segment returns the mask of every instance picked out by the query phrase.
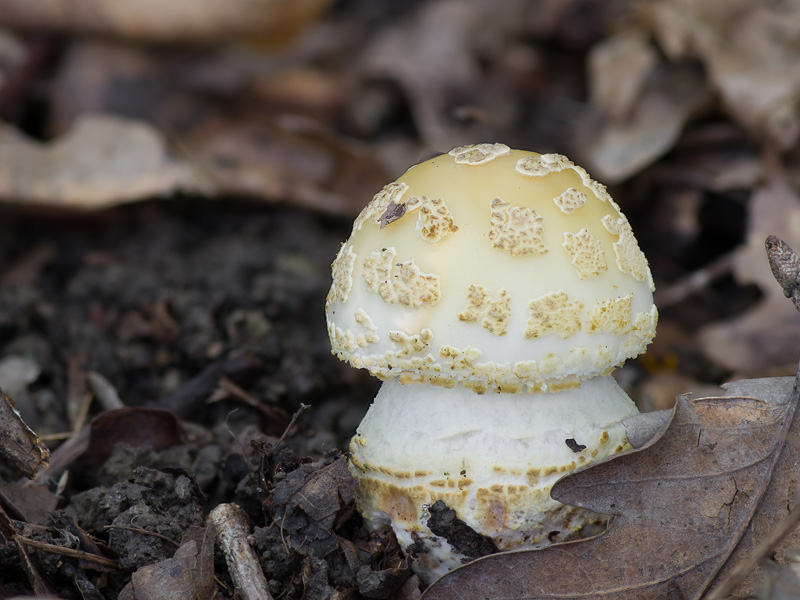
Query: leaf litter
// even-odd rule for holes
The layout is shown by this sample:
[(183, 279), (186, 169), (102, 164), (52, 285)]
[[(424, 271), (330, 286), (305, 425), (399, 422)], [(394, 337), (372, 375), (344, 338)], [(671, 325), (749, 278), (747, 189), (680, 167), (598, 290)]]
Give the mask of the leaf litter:
[[(355, 214), (381, 184), (421, 157), (463, 142), (494, 140), (569, 155), (605, 181), (638, 230), (665, 302), (653, 356), (628, 365), (620, 376), (643, 406), (667, 407), (675, 393), (703, 389), (726, 379), (788, 373), (798, 354), (798, 315), (772, 280), (762, 251), (765, 236), (775, 233), (797, 248), (798, 156), (797, 2), (695, 3), (679, 0), (595, 5), (577, 0), (512, 3), (502, 12), (479, 2), (431, 0), (401, 7), (348, 2), (314, 24), (320, 2), (300, 3), (310, 12), (281, 15), (279, 2), (263, 7), (278, 19), (255, 36), (229, 25), (244, 14), (231, 8), (206, 39), (193, 25), (214, 22), (200, 5), (176, 34), (169, 20), (130, 22), (64, 13), (50, 23), (65, 39), (0, 31), (1, 200), (33, 212), (22, 220), (4, 211), (0, 241), (0, 325), (4, 388), (46, 443), (68, 437), (52, 457), (52, 485), (26, 497), (18, 480), (0, 481), (0, 504), (8, 513), (0, 529), (21, 548), (9, 574), (40, 595), (58, 591), (96, 598), (98, 582), (136, 581), (138, 598), (159, 590), (146, 584), (146, 573), (176, 573), (169, 586), (181, 595), (208, 593), (208, 527), (198, 539), (191, 514), (175, 530), (162, 529), (176, 493), (191, 509), (232, 498), (246, 509), (272, 594), (290, 597), (419, 597), (419, 586), (390, 534), (366, 535), (352, 515), (352, 495), (341, 457), (329, 452), (359, 420), (351, 398), (369, 399), (372, 389), (355, 375), (325, 363), (317, 335), (289, 323), (307, 312), (287, 306), (323, 303), (329, 256), (348, 228), (328, 219)], [(679, 400), (669, 429), (656, 412), (640, 437), (651, 444), (598, 467), (612, 475), (626, 468), (621, 491), (609, 489), (590, 468), (564, 481), (564, 497), (619, 514), (604, 536), (536, 553), (501, 554), (478, 560), (442, 580), (428, 594), (440, 593), (445, 582), (501, 563), (534, 565), (534, 572), (509, 577), (508, 585), (551, 572), (550, 586), (580, 585), (567, 561), (604, 547), (605, 583), (618, 594), (634, 593), (617, 579), (688, 596), (732, 579), (737, 568), (750, 577), (738, 588), (765, 600), (790, 596), (796, 576), (796, 533), (770, 547), (771, 533), (792, 529), (791, 508), (796, 502), (794, 425), (771, 479), (763, 471), (772, 446), (751, 436), (759, 427), (778, 444), (779, 380), (760, 379), (726, 389), (724, 396)], [(26, 229), (39, 230), (41, 208), (67, 209), (65, 223), (94, 232), (111, 206), (178, 195), (195, 205), (209, 196), (229, 200), (233, 196), (301, 207), (293, 218), (267, 213), (311, 242), (300, 250), (269, 248), (281, 261), (242, 260), (239, 245), (262, 257), (263, 232), (278, 240), (281, 232), (245, 220), (234, 243), (157, 217), (145, 244), (185, 270), (162, 265), (158, 276), (128, 268), (151, 258), (135, 252), (61, 245), (59, 230), (20, 251)], [(47, 521), (47, 515), (89, 488), (127, 499), (97, 522)], [(100, 541), (136, 540), (152, 551), (155, 563), (98, 579), (89, 566), (116, 564)], [(110, 411), (94, 427), (80, 425), (103, 410), (127, 405), (136, 430), (153, 417), (135, 403), (176, 410), (158, 417), (154, 439), (125, 429), (126, 420)], [(303, 418), (276, 454), (249, 446), (251, 438), (273, 447), (299, 402), (314, 400), (319, 417)], [(205, 236), (210, 248), (181, 262), (161, 242), (177, 230), (181, 245)], [(143, 207), (101, 224), (121, 241)], [(15, 3), (15, 14), (0, 10), (0, 22), (31, 23), (24, 6)], [(733, 414), (750, 419), (728, 428), (744, 435), (741, 449), (724, 433)], [(188, 38), (206, 40), (204, 49), (179, 47)], [(206, 573), (186, 588), (179, 573)], [(755, 461), (732, 477), (732, 460)], [(103, 29), (102, 42), (74, 34)], [(219, 596), (233, 594), (228, 580), (216, 584)], [(311, 33), (289, 46), (286, 41), (305, 27)], [(677, 473), (687, 482), (683, 496), (673, 483)], [(69, 212), (94, 209), (89, 222)], [(455, 523), (441, 510), (443, 533)], [(298, 356), (304, 345), (315, 349), (310, 359)], [(91, 383), (90, 372), (105, 378), (103, 387)], [(630, 477), (648, 466), (650, 479)], [(704, 471), (713, 456), (723, 467)], [(628, 544), (611, 551), (608, 538)], [(744, 557), (763, 561), (755, 572)], [(118, 399), (101, 410), (100, 397)], [(148, 47), (130, 40), (165, 41)], [(335, 232), (320, 236), (318, 222)], [(115, 16), (134, 15), (133, 4)]]

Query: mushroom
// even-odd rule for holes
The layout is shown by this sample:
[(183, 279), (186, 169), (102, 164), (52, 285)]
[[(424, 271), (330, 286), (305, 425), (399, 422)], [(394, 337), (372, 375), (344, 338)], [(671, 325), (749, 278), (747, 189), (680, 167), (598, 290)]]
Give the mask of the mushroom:
[(390, 524), (421, 577), (429, 581), (475, 556), (456, 536), (438, 535), (430, 528), (430, 507), (439, 500), (455, 512), (457, 519), (502, 550), (538, 547), (574, 537), (586, 524), (603, 522), (603, 516), (555, 502), (548, 493), (556, 480), (571, 469), (629, 448), (621, 420), (639, 411), (610, 375), (614, 368), (643, 351), (655, 334), (657, 318), (651, 273), (628, 222), (604, 187), (564, 156), (513, 150), (502, 144), (479, 144), (458, 148), (413, 167), (380, 191), (357, 217), (350, 237), (342, 246), (332, 265), (333, 283), (326, 302), (327, 325), (334, 355), (385, 381), (350, 443), (350, 470), (358, 481), (358, 507), (371, 529)]

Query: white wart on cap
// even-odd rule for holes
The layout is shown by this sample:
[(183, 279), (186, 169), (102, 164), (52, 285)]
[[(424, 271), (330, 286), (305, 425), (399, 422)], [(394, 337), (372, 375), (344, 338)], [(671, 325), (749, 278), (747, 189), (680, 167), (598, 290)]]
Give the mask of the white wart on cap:
[(481, 144), (457, 149), (413, 167), (376, 195), (355, 221), (353, 231), (333, 263), (333, 283), (325, 309), (334, 354), (356, 367), (365, 368), (383, 380), (397, 377), (403, 382), (424, 382), (448, 387), (460, 383), (478, 392), (563, 389), (605, 372), (642, 352), (655, 334), (657, 313), (652, 301), (653, 284), (647, 262), (627, 221), (604, 187), (564, 156), (512, 150), (501, 144)]

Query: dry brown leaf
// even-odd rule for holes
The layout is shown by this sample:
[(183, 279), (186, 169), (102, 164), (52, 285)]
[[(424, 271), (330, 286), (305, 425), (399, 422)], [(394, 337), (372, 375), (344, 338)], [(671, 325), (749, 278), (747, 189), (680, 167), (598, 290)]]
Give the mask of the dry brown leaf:
[(656, 69), (659, 61), (658, 54), (643, 31), (633, 30), (607, 38), (593, 47), (589, 55), (588, 64), (589, 89), (591, 102), (615, 122), (622, 122), (627, 118), (640, 96), (646, 84), (647, 77)]
[(198, 130), (183, 140), (183, 146), (214, 182), (218, 193), (277, 201), (284, 201), (331, 214), (355, 216), (388, 178), (379, 163), (368, 147), (342, 139), (330, 130), (313, 120), (300, 117), (284, 116), (274, 120), (258, 117), (229, 122), (220, 122), (215, 126)]
[(64, 136), (48, 144), (42, 144), (26, 138), (9, 127), (0, 130), (0, 199), (13, 202), (90, 210), (182, 192), (219, 196), (244, 196), (275, 202), (287, 202), (332, 214), (355, 216), (387, 178), (378, 161), (366, 148), (339, 138), (326, 128), (309, 119), (285, 117), (277, 120), (257, 119), (221, 123), (219, 127), (203, 128), (184, 138), (180, 146), (189, 155), (186, 160), (171, 154), (161, 133), (147, 123), (112, 116), (92, 115), (83, 118)]
[(182, 190), (201, 192), (209, 187), (196, 170), (171, 156), (162, 135), (150, 125), (113, 116), (94, 115), (81, 118), (67, 134), (51, 143), (43, 144), (27, 138), (9, 126), (0, 124), (0, 198), (9, 201), (41, 204), (80, 209), (95, 209), (139, 199), (170, 194)]
[(129, 586), (124, 592), (126, 596), (138, 600), (154, 600), (168, 598), (192, 600), (211, 600), (215, 595), (215, 588), (213, 562), (214, 554), (214, 529), (208, 525), (204, 528), (193, 527), (184, 539), (173, 557), (153, 564), (141, 567), (134, 572)]
[(615, 183), (626, 179), (654, 161), (674, 145), (687, 121), (708, 98), (708, 91), (701, 73), (690, 66), (669, 65), (663, 62), (648, 78), (637, 102), (624, 122), (606, 121), (600, 124), (594, 137), (585, 150), (590, 169), (594, 174), (607, 183)]
[(800, 2), (793, 0), (777, 3), (766, 0), (725, 2), (685, 0), (660, 0), (654, 7), (654, 31), (666, 53), (674, 58), (695, 57), (703, 61), (716, 88), (721, 94), (726, 105), (736, 118), (751, 130), (768, 138), (784, 150), (791, 147), (800, 135), (800, 114), (796, 109), (800, 96), (800, 71), (797, 67), (797, 55), (800, 48)]
[(215, 0), (173, 0), (166, 2), (155, 0), (139, 0), (123, 2), (116, 0), (38, 0), (33, 3), (23, 0), (0, 0), (0, 26), (39, 31), (43, 29), (121, 37), (160, 43), (193, 42), (211, 43), (242, 36), (253, 36), (272, 45), (282, 44), (292, 39), (332, 4), (332, 0), (251, 0), (245, 1)]
[[(686, 145), (686, 138), (692, 134), (687, 132), (673, 152), (668, 162), (662, 162), (652, 168), (660, 181), (688, 185), (692, 187), (682, 189), (680, 193), (689, 193), (701, 195), (705, 191), (724, 192), (734, 190), (749, 190), (757, 186), (763, 181), (764, 167), (762, 159), (754, 153), (737, 151), (741, 148), (736, 141), (724, 140), (716, 143), (714, 148), (706, 148), (696, 151)], [(731, 130), (737, 126), (729, 122)]]
[[(419, 5), (419, 9), (408, 20), (400, 20), (392, 27), (386, 29), (364, 53), (363, 77), (367, 79), (386, 79), (395, 81), (408, 97), (416, 126), (428, 147), (441, 150), (494, 137), (491, 123), (501, 120), (500, 113), (509, 110), (508, 103), (514, 100), (494, 92), (481, 75), (480, 54), (483, 45), (497, 44), (497, 40), (521, 34), (529, 23), (537, 20), (539, 7), (523, 0), (504, 0), (502, 11), (482, 0), (436, 0)], [(452, 121), (453, 106), (472, 102), (479, 104), (487, 117), (468, 125)]]
[(152, 407), (125, 407), (114, 410), (105, 411), (92, 420), (88, 449), (89, 458), (96, 465), (100, 465), (109, 457), (117, 443), (123, 442), (134, 447), (151, 447), (155, 450), (162, 450), (179, 442), (181, 437), (181, 423), (179, 417), (170, 410)]
[(765, 561), (761, 568), (764, 576), (764, 580), (754, 596), (759, 600), (796, 600), (798, 591), (800, 587), (800, 556), (795, 552), (785, 564), (779, 564), (771, 560)]
[[(773, 378), (728, 383), (723, 396), (697, 399), (679, 398), (667, 431), (642, 448), (580, 469), (559, 481), (551, 492), (559, 501), (616, 516), (606, 533), (588, 540), (556, 545), (542, 550), (502, 553), (480, 559), (452, 572), (435, 582), (423, 596), (426, 600), (477, 598), (533, 599), (540, 598), (605, 598), (640, 600), (663, 598), (699, 598), (716, 583), (721, 572), (737, 563), (785, 517), (796, 497), (796, 477), (792, 472), (800, 454), (800, 418), (790, 423), (797, 402), (788, 401), (794, 378)], [(752, 577), (737, 591), (753, 588)], [(796, 535), (788, 544), (798, 544)]]
[(346, 459), (342, 457), (330, 456), (323, 460), (323, 464), (317, 463), (305, 464), (287, 474), (285, 478), (275, 484), (271, 500), (271, 515), (276, 523), (280, 523), (282, 532), (289, 546), (301, 553), (322, 557), (336, 549), (338, 541), (334, 529), (335, 521), (347, 508), (348, 503), (353, 500), (355, 492), (355, 482), (347, 470)]
[(22, 481), (10, 482), (3, 481), (0, 477), (0, 503), (14, 519), (32, 523), (45, 523), (51, 512), (55, 510), (58, 503), (58, 498), (47, 486), (37, 485), (24, 485)]
[(40, 466), (48, 469), (50, 454), (48, 449), (35, 433), (25, 424), (20, 415), (14, 408), (13, 401), (0, 390), (0, 457), (9, 461), (29, 478), (35, 477), (37, 470)]
[(787, 302), (781, 288), (774, 280), (764, 252), (764, 241), (768, 235), (775, 235), (795, 248), (800, 248), (800, 197), (781, 175), (775, 175), (764, 186), (757, 190), (750, 201), (747, 242), (737, 253), (734, 262), (734, 273), (739, 282), (757, 284), (765, 296), (754, 308), (739, 317), (704, 327), (700, 332), (699, 341), (705, 354), (715, 362), (731, 370), (748, 375), (764, 373), (769, 369), (784, 366), (800, 353), (800, 315), (791, 302)]

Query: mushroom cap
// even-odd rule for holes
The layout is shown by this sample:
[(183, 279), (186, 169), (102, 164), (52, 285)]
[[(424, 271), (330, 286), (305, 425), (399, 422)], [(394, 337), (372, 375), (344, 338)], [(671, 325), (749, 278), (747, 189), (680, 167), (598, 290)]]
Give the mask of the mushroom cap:
[(378, 193), (355, 220), (350, 238), (343, 244), (332, 266), (333, 283), (326, 302), (327, 323), (333, 351), (338, 357), (385, 380), (397, 377), (402, 383), (425, 382), (450, 387), (459, 382), (480, 394), (488, 390), (511, 392), (568, 389), (589, 378), (605, 373), (643, 351), (655, 334), (657, 312), (652, 299), (653, 282), (647, 262), (624, 215), (603, 186), (562, 155), (512, 150), (501, 143), (460, 147), (415, 166)]

